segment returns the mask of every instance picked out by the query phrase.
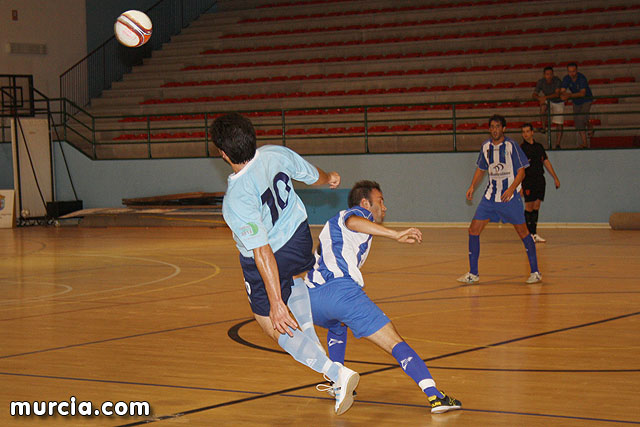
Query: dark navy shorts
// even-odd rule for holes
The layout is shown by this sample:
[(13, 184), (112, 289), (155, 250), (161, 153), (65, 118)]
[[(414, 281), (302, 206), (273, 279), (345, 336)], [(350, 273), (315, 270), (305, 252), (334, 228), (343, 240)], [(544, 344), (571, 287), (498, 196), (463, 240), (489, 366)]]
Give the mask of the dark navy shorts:
[[(279, 273), (282, 298), (286, 305), (290, 296), (294, 276), (307, 271), (313, 267), (315, 260), (313, 253), (313, 242), (310, 232), (308, 223), (306, 219), (298, 228), (291, 238), (284, 246), (274, 253)], [(269, 316), (270, 306), (264, 283), (253, 258), (240, 255), (240, 262), (243, 272), (247, 292), (253, 313), (263, 316)]]
[(322, 285), (309, 289), (309, 294), (314, 324), (330, 330), (340, 330), (342, 322), (351, 330), (356, 338), (367, 337), (378, 331), (391, 321), (375, 303), (371, 301), (360, 285), (351, 278), (346, 277), (333, 279)]
[(516, 193), (509, 202), (499, 202), (489, 201), (483, 196), (480, 203), (473, 218), (479, 220), (490, 220), (490, 222), (502, 222), (516, 225), (525, 223), (524, 212), (524, 206), (519, 195)]

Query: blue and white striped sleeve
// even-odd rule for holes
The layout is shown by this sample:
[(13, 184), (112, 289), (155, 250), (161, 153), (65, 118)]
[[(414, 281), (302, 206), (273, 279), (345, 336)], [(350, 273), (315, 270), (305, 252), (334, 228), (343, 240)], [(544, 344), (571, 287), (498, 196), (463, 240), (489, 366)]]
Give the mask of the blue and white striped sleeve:
[(484, 144), (481, 148), (478, 158), (476, 163), (478, 168), (485, 171), (488, 170), (488, 165), (485, 154), (484, 149)]
[(511, 154), (512, 158), (514, 172), (516, 173), (519, 169), (528, 167), (529, 163), (528, 159), (524, 152), (518, 144), (512, 143), (513, 149)]

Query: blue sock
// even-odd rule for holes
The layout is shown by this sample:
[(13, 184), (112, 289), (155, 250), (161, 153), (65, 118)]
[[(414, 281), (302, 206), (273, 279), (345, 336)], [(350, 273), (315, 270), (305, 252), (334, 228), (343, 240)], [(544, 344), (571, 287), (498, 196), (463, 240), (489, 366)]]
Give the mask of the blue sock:
[(326, 374), (332, 382), (336, 382), (338, 378), (340, 367), (337, 363), (332, 362), (326, 355), (321, 347), (299, 330), (293, 330), (293, 338), (286, 334), (279, 335), (278, 344), (297, 361), (304, 365), (306, 365), (317, 372)]
[(407, 375), (411, 377), (428, 396), (436, 396), (440, 398), (445, 397), (437, 390), (436, 385), (425, 363), (417, 354), (406, 342), (402, 341), (392, 348), (392, 355), (398, 362)]
[(468, 242), (469, 249), (469, 259), (470, 269), (469, 271), (471, 274), (478, 275), (478, 262), (480, 250), (480, 236), (469, 234), (469, 244)]
[(328, 330), (327, 337), (327, 342), (329, 357), (332, 361), (339, 362), (343, 364), (345, 359), (347, 340), (347, 329), (348, 329), (346, 325), (341, 324), (339, 327), (332, 327), (332, 329)]
[(304, 334), (317, 343), (321, 347), (320, 341), (313, 325), (312, 314), (308, 289), (306, 285), (302, 279), (297, 278), (292, 282), (294, 283), (291, 289), (291, 294), (287, 303), (287, 305), (293, 314), (300, 328)]
[(537, 258), (535, 243), (530, 233), (524, 238), (522, 240), (526, 250), (531, 270), (531, 274), (538, 271)]

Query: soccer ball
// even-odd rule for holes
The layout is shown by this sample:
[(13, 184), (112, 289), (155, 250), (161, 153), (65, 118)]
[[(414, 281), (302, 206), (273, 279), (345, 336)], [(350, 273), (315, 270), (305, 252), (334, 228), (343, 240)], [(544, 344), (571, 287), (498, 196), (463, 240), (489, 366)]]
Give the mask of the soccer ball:
[(130, 10), (123, 13), (118, 17), (114, 27), (115, 36), (120, 43), (128, 47), (139, 47), (145, 44), (150, 39), (152, 32), (152, 23), (149, 17), (143, 12), (136, 10)]

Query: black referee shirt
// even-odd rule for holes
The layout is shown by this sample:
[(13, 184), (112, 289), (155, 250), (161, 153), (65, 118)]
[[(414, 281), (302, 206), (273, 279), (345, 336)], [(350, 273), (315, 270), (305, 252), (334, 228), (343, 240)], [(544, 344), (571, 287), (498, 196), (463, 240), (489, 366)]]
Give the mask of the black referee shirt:
[(525, 179), (530, 180), (538, 179), (543, 177), (544, 171), (543, 162), (548, 158), (545, 150), (543, 146), (535, 141), (531, 144), (525, 141), (523, 141), (520, 146), (529, 160), (530, 166), (525, 169)]

